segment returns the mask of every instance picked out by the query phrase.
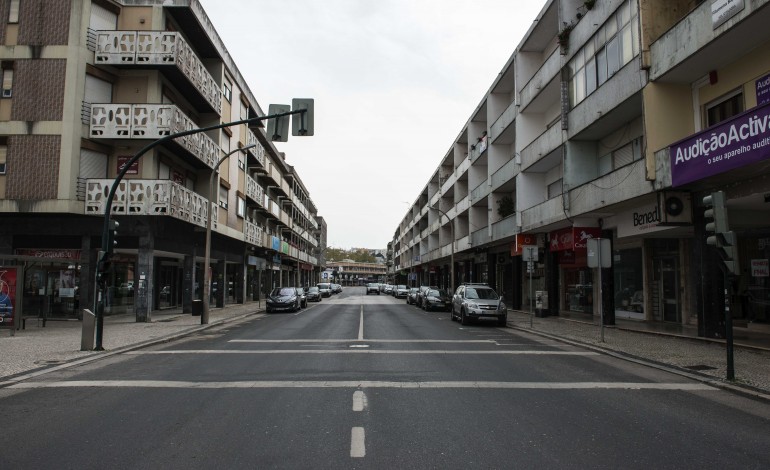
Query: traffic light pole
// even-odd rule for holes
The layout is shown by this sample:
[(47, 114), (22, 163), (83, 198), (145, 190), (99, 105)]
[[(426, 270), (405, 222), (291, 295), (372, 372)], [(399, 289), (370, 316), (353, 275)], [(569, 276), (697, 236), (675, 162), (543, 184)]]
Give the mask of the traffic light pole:
[[(221, 129), (242, 124), (249, 124), (296, 114), (306, 114), (308, 109), (299, 109), (289, 111), (200, 128), (192, 129), (165, 136), (150, 143), (140, 150), (127, 162), (122, 167), (111, 187), (105, 205), (102, 235), (102, 249), (99, 255), (98, 268), (99, 273), (95, 309), (96, 314), (95, 329), (95, 351), (103, 351), (103, 331), (104, 301), (107, 284), (107, 279), (105, 267), (112, 255), (113, 247), (110, 243), (110, 216), (114, 197), (118, 186), (130, 168), (147, 152), (159, 145), (177, 138), (213, 130)], [(302, 118), (303, 123), (307, 120)], [(208, 214), (209, 219), (212, 214)]]

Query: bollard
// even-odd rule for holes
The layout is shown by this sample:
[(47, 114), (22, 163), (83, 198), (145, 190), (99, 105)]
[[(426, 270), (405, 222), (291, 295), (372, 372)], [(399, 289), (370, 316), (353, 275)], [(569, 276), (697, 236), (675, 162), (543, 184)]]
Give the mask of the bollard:
[(83, 309), (82, 324), (81, 351), (89, 351), (94, 350), (95, 344), (95, 330), (96, 318), (94, 313), (87, 309)]

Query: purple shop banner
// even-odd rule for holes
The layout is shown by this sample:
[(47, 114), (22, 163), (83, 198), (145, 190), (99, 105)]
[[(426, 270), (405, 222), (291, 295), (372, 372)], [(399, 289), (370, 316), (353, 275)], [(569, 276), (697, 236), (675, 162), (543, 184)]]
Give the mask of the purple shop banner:
[(722, 173), (770, 158), (770, 103), (754, 108), (720, 124), (670, 146), (670, 152), (672, 179), (672, 187), (676, 187)]
[(755, 83), (757, 105), (762, 105), (770, 102), (770, 73), (756, 80)]

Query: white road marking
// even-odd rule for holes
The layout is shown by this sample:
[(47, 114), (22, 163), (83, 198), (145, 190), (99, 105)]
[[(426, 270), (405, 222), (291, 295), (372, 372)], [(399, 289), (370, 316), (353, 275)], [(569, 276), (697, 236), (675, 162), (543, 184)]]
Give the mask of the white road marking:
[(365, 431), (363, 427), (353, 427), (351, 433), (351, 439), (350, 458), (361, 458), (365, 457), (366, 453), (365, 448)]
[(699, 383), (595, 382), (508, 382), (460, 381), (407, 382), (385, 381), (243, 381), (221, 382), (167, 381), (143, 380), (88, 380), (78, 381), (24, 382), (11, 385), (9, 389), (77, 388), (159, 388), (182, 389), (263, 389), (286, 388), (348, 388), (359, 389), (366, 388), (411, 389), (532, 389), (555, 390), (649, 390), (702, 391), (715, 391), (719, 389), (708, 385)]
[(388, 350), (337, 349), (333, 350), (191, 350), (127, 351), (126, 355), (173, 355), (196, 354), (387, 354), (400, 355), (435, 354), (458, 355), (550, 355), (573, 356), (597, 356), (601, 354), (595, 352), (573, 351), (518, 351), (496, 350), (482, 350), (478, 351), (468, 350)]
[(360, 323), (359, 328), (358, 341), (363, 341), (364, 338), (363, 333), (363, 326), (364, 328), (363, 321), (363, 303), (360, 308)]
[[(342, 343), (358, 341), (351, 339), (277, 339), (273, 340), (269, 339), (233, 339), (228, 341), (231, 343), (315, 343)], [(438, 339), (408, 339), (404, 340), (394, 339), (368, 339), (365, 341), (376, 343), (459, 343), (485, 343), (490, 344), (496, 342), (492, 340), (460, 340)]]
[(358, 390), (353, 393), (353, 405), (352, 409), (356, 412), (360, 412), (364, 410), (367, 404), (367, 400), (365, 395), (363, 391)]

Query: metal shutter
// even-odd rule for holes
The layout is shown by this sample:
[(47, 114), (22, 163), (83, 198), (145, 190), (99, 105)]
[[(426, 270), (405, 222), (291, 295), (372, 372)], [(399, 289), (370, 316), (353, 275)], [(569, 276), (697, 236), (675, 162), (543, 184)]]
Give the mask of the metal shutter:
[(85, 179), (99, 179), (107, 177), (107, 170), (108, 156), (105, 154), (85, 149), (81, 149), (80, 156), (80, 168), (79, 177)]

